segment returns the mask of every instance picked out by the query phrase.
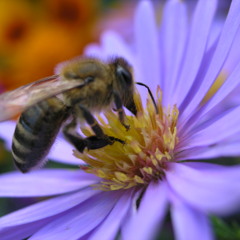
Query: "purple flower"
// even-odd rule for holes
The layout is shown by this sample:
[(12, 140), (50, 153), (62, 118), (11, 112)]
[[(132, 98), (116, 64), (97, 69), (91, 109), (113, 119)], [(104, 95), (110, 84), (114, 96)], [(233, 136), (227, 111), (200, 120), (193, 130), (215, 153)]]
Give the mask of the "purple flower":
[[(158, 114), (149, 100), (142, 104), (139, 95), (135, 95), (139, 113), (137, 117), (128, 116), (128, 121), (131, 127), (129, 131), (122, 127), (115, 114), (109, 112), (105, 114), (108, 121), (98, 118), (106, 134), (116, 136), (127, 141), (124, 147), (119, 143), (82, 154), (74, 151), (75, 159), (67, 154), (67, 147), (63, 146), (52, 152), (52, 157), (67, 163), (82, 164), (82, 160), (88, 163), (79, 170), (53, 170), (43, 169), (23, 175), (19, 173), (11, 173), (0, 176), (0, 196), (5, 197), (48, 197), (48, 199), (9, 214), (0, 218), (0, 232), (1, 240), (14, 239), (21, 239), (32, 236), (28, 239), (113, 239), (118, 235), (123, 239), (134, 239), (143, 240), (152, 239), (159, 232), (167, 210), (170, 209), (176, 239), (183, 240), (214, 239), (208, 218), (209, 214), (220, 215), (230, 214), (240, 209), (240, 166), (227, 167), (204, 162), (200, 160), (225, 156), (240, 156), (240, 106), (235, 105), (226, 110), (222, 105), (230, 94), (240, 83), (240, 64), (235, 64), (232, 71), (227, 76), (221, 86), (209, 93), (211, 86), (223, 73), (223, 67), (230, 51), (240, 24), (240, 1), (234, 0), (224, 23), (216, 34), (212, 34), (214, 15), (218, 0), (198, 1), (190, 22), (185, 3), (177, 0), (169, 0), (164, 8), (160, 29), (156, 24), (152, 4), (148, 1), (141, 1), (136, 10), (134, 22), (134, 41), (128, 44), (116, 33), (110, 31), (103, 33), (101, 46), (92, 45), (86, 50), (86, 54), (104, 58), (114, 55), (119, 55), (127, 59), (133, 66), (136, 80), (147, 83), (156, 94)], [(10, 123), (2, 123), (0, 132), (9, 142)], [(85, 135), (89, 135), (91, 131), (87, 128), (81, 128)], [(139, 88), (140, 96), (144, 95), (143, 90)]]

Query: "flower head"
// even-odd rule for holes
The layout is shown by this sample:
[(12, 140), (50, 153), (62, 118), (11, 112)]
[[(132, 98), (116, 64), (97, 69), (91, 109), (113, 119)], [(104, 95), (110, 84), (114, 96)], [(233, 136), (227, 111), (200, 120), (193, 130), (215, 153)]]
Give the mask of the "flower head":
[[(155, 94), (156, 108), (151, 100), (145, 101), (144, 92), (139, 88), (135, 98), (138, 111), (138, 116), (126, 116), (130, 127), (128, 131), (120, 124), (116, 115), (110, 111), (106, 113), (106, 120), (102, 117), (97, 118), (106, 135), (114, 136), (125, 141), (124, 145), (118, 142), (98, 150), (86, 151), (82, 154), (75, 151), (76, 158), (71, 162), (80, 164), (81, 170), (40, 170), (24, 175), (13, 173), (0, 176), (0, 196), (19, 197), (34, 196), (51, 198), (4, 216), (0, 220), (1, 239), (22, 239), (30, 236), (30, 239), (102, 239), (113, 239), (119, 234), (122, 239), (154, 239), (155, 234), (160, 230), (168, 205), (171, 215), (176, 239), (214, 239), (207, 216), (208, 214), (225, 215), (239, 209), (240, 195), (239, 186), (239, 166), (226, 167), (215, 164), (205, 163), (200, 160), (225, 156), (239, 156), (240, 107), (235, 105), (225, 110), (222, 104), (230, 93), (240, 84), (240, 65), (235, 65), (231, 72), (217, 89), (206, 97), (213, 83), (221, 76), (223, 68), (240, 24), (239, 10), (240, 4), (239, 0), (233, 0), (227, 17), (220, 31), (213, 36), (212, 31), (215, 11), (217, 6), (217, 0), (207, 1), (198, 1), (191, 20), (187, 19), (186, 3), (178, 0), (169, 0), (164, 8), (160, 31), (155, 21), (153, 7), (149, 1), (141, 1), (137, 8), (134, 22), (135, 40), (129, 45), (115, 33), (109, 31), (103, 34), (101, 46), (91, 44), (86, 51), (87, 54), (107, 58), (113, 55), (119, 55), (127, 59), (133, 66), (136, 80), (147, 83)], [(86, 136), (93, 135), (88, 128), (82, 127), (82, 131)]]
[[(161, 102), (161, 97), (159, 96), (157, 104), (157, 109), (155, 109), (153, 104), (149, 101), (145, 109), (141, 104), (141, 99), (137, 95), (135, 101), (138, 107), (138, 117), (128, 117), (129, 126), (133, 126), (128, 131), (123, 127), (114, 113), (110, 112), (106, 113), (107, 122), (99, 118), (105, 133), (110, 136), (115, 136), (126, 141), (123, 147), (119, 144), (108, 146), (97, 151), (89, 151), (82, 154), (75, 152), (76, 156), (83, 160), (88, 165), (81, 168), (87, 172), (94, 174), (103, 179), (97, 186), (103, 190), (111, 190), (128, 189), (134, 187), (144, 187), (153, 181), (157, 181), (165, 176), (164, 172), (168, 162), (175, 161), (175, 149), (178, 141), (177, 132), (177, 127), (178, 111), (176, 107), (164, 109)], [(88, 137), (92, 134), (89, 129), (81, 129)]]

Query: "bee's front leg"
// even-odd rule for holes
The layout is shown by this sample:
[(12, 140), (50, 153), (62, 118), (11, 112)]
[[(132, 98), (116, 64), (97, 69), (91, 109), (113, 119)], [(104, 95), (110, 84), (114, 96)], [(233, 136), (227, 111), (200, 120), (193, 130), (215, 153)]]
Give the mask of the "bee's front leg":
[(122, 101), (118, 93), (117, 92), (113, 92), (115, 105), (116, 109), (115, 107), (114, 112), (115, 110), (118, 114), (119, 120), (121, 123), (126, 129), (127, 130), (129, 130), (130, 126), (125, 123), (125, 113), (123, 107)]

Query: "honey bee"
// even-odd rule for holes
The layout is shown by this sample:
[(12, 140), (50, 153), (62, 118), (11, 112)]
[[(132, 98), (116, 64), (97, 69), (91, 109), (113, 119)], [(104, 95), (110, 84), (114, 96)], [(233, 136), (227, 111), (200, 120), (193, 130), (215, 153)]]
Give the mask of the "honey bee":
[[(110, 108), (118, 113), (119, 120), (124, 127), (128, 130), (129, 126), (125, 123), (125, 115), (123, 105), (135, 115), (138, 113), (133, 99), (134, 90), (134, 83), (131, 66), (126, 60), (120, 57), (116, 57), (106, 63), (96, 58), (81, 58), (71, 60), (60, 65), (56, 70), (56, 75), (51, 76), (21, 87), (15, 90), (0, 95), (0, 110), (1, 112), (0, 121), (7, 120), (20, 113), (21, 114), (15, 129), (12, 144), (12, 154), (15, 164), (21, 172), (26, 172), (43, 164), (57, 135), (61, 128), (65, 137), (78, 151), (83, 152), (85, 148), (90, 149), (98, 149), (117, 142), (124, 143), (123, 140), (105, 134), (94, 117), (94, 113), (98, 113)], [(77, 131), (77, 126), (83, 119), (91, 128), (95, 135), (83, 138)]]

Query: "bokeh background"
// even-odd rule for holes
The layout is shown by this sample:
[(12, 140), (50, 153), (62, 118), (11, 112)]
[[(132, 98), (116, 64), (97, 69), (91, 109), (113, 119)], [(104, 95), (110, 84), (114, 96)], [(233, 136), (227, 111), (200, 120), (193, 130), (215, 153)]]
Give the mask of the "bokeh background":
[[(134, 7), (139, 0), (93, 0), (89, 1), (83, 0), (0, 0), (0, 93), (6, 91), (12, 90), (20, 86), (53, 74), (54, 68), (58, 63), (83, 54), (84, 47), (89, 43), (94, 42), (98, 42), (102, 32), (107, 29), (113, 29), (119, 32), (127, 40), (131, 41), (132, 34), (129, 23), (133, 20)], [(226, 219), (213, 217), (212, 222), (219, 240), (235, 240), (240, 239), (239, 214)], [(19, 208), (26, 206), (39, 200), (40, 199), (0, 199), (0, 216)], [(4, 143), (0, 138), (0, 173), (8, 172), (14, 169), (10, 154), (4, 147)], [(159, 239), (169, 240), (173, 239), (172, 229), (169, 216), (166, 221), (163, 230)], [(231, 0), (221, 0), (218, 13), (220, 17), (226, 15)], [(156, 7), (160, 9), (164, 1), (159, 0), (155, 0)], [(47, 167), (62, 167), (64, 166), (49, 162)], [(197, 0), (188, 0), (187, 2), (194, 7)], [(228, 162), (228, 159), (221, 159), (220, 162)], [(239, 158), (233, 161), (239, 164)], [(161, 15), (161, 11), (159, 11), (159, 20)]]

